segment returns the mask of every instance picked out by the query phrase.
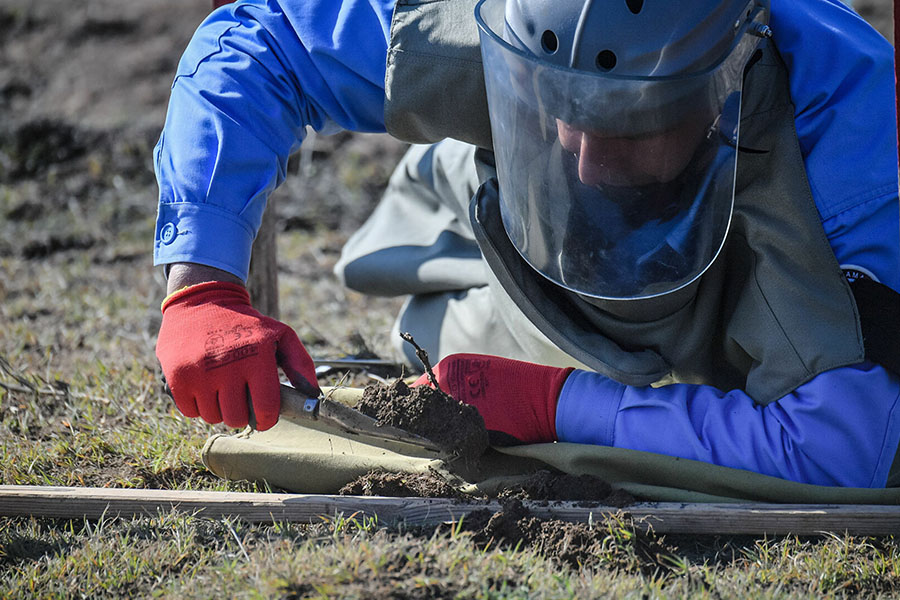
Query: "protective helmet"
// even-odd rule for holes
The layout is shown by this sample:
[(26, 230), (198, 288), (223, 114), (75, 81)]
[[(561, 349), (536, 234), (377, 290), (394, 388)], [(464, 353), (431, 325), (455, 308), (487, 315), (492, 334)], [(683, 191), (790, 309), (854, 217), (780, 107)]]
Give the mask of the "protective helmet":
[(500, 188), (500, 205), (505, 229), (515, 247), (533, 268), (560, 286), (592, 299), (633, 300), (668, 294), (697, 280), (719, 254), (729, 227), (733, 202), (743, 70), (762, 37), (768, 37), (768, 0), (684, 0), (677, 2), (630, 0), (481, 0), (476, 8)]

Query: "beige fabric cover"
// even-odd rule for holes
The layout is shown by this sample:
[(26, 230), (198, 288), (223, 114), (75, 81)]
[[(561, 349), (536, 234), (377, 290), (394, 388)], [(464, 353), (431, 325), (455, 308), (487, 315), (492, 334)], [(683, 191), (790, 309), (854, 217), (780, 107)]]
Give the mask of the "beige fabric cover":
[[(471, 465), (447, 464), (435, 453), (400, 444), (373, 440), (282, 419), (276, 426), (265, 432), (247, 430), (235, 436), (215, 435), (208, 440), (202, 452), (203, 461), (213, 472), (224, 478), (257, 481), (298, 493), (335, 494), (343, 485), (372, 470), (415, 473), (434, 472), (462, 491), (475, 494), (490, 493), (514, 483), (535, 470), (553, 468), (569, 473), (594, 475), (646, 500), (696, 502), (768, 502), (822, 504), (900, 504), (900, 488), (876, 489), (842, 488), (801, 484), (746, 471), (650, 453), (600, 446), (561, 443), (539, 444), (489, 450), (476, 470)], [(352, 404), (361, 395), (361, 390), (342, 390), (332, 397)]]

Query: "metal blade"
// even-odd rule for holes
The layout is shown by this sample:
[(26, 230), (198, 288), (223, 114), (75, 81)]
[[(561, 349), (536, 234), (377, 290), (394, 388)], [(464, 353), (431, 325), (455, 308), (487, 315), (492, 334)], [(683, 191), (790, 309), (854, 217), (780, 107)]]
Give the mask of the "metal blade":
[(313, 361), (316, 366), (343, 367), (358, 367), (362, 368), (371, 367), (378, 367), (401, 368), (402, 364), (386, 359), (371, 359), (348, 357), (340, 358), (314, 358)]
[(394, 377), (399, 376), (409, 369), (398, 363), (390, 360), (373, 358), (364, 358), (352, 356), (343, 357), (313, 358), (317, 376), (325, 376), (335, 371), (362, 370), (384, 377)]
[(296, 421), (313, 420), (328, 424), (349, 433), (405, 443), (429, 450), (441, 452), (440, 448), (428, 439), (388, 425), (379, 425), (376, 420), (352, 408), (326, 398), (308, 398), (292, 387), (282, 383), (281, 388), (281, 416)]

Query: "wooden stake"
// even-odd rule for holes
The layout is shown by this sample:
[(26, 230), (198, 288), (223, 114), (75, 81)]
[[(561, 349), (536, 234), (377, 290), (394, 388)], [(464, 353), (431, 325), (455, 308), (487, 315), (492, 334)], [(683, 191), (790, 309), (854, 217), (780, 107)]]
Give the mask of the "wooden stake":
[(279, 320), (278, 279), (276, 238), (277, 228), (277, 220), (275, 202), (274, 198), (269, 198), (258, 232), (253, 244), (247, 286), (254, 307), (263, 314)]
[[(321, 516), (354, 515), (359, 519), (377, 515), (379, 523), (435, 524), (459, 519), (476, 510), (500, 511), (499, 503), (463, 502), (449, 499), (405, 498), (132, 489), (87, 488), (0, 485), (0, 516), (78, 519), (154, 516), (160, 511), (178, 510), (210, 518), (233, 516), (252, 522), (292, 521), (297, 522), (318, 522)], [(633, 519), (637, 527), (650, 528), (659, 533), (783, 535), (817, 535), (825, 532), (875, 536), (900, 534), (900, 507), (876, 505), (825, 505), (641, 503), (622, 509), (600, 505), (586, 507), (583, 502), (525, 503), (535, 516), (574, 522), (595, 522), (609, 514)]]

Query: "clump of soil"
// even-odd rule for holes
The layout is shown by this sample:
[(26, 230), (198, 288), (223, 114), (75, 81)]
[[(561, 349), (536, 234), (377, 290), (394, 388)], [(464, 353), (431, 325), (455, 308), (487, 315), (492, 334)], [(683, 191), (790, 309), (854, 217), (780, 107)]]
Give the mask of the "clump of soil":
[[(603, 479), (589, 475), (573, 475), (542, 470), (534, 473), (522, 482), (499, 491), (495, 496), (501, 500), (564, 501), (580, 502), (592, 506), (599, 504), (607, 506), (624, 507), (634, 503), (636, 499), (630, 494), (622, 490), (615, 490)], [(387, 496), (435, 498), (472, 498), (467, 494), (463, 494), (436, 474), (414, 474), (378, 471), (371, 471), (349, 483), (339, 490), (340, 495)]]
[(541, 501), (574, 501), (592, 505), (597, 503), (609, 506), (623, 507), (634, 503), (635, 499), (632, 495), (622, 490), (613, 490), (609, 483), (598, 477), (586, 474), (574, 475), (541, 470), (534, 473), (521, 483), (501, 491), (497, 496), (502, 499), (534, 500)]
[[(658, 558), (664, 553), (652, 538), (629, 526), (623, 525), (628, 534), (616, 536), (608, 527), (535, 517), (521, 501), (580, 501), (620, 507), (633, 503), (636, 499), (625, 491), (614, 491), (604, 480), (588, 475), (578, 476), (539, 470), (519, 485), (499, 491), (501, 509), (498, 513), (487, 509), (474, 511), (462, 519), (461, 528), (471, 533), (473, 542), (481, 547), (495, 546), (531, 548), (542, 555), (572, 567), (588, 566), (610, 558), (610, 546), (623, 543), (631, 545), (627, 553), (638, 557), (641, 569), (648, 569), (648, 574), (656, 570), (669, 568)], [(408, 474), (373, 471), (344, 486), (338, 493), (345, 495), (444, 498), (460, 499), (466, 497), (436, 474)]]
[(455, 498), (460, 498), (464, 495), (439, 477), (431, 474), (412, 474), (374, 471), (360, 477), (349, 483), (339, 490), (339, 494), (344, 495), (403, 497)]
[(494, 513), (488, 510), (475, 511), (462, 520), (462, 528), (473, 533), (473, 541), (480, 546), (499, 545), (506, 547), (530, 547), (545, 556), (556, 559), (565, 564), (576, 566), (589, 564), (598, 554), (606, 532), (591, 527), (583, 523), (570, 523), (554, 519), (540, 519), (532, 516), (519, 499), (504, 500), (501, 511)]
[(473, 533), (473, 541), (480, 546), (497, 545), (504, 547), (531, 547), (544, 556), (573, 567), (589, 566), (610, 558), (610, 547), (614, 545), (627, 544), (631, 546), (626, 555), (630, 554), (638, 558), (641, 568), (649, 574), (655, 571), (665, 571), (669, 569), (663, 559), (667, 553), (659, 543), (639, 530), (626, 526), (622, 531), (627, 531), (627, 535), (619, 535), (604, 526), (599, 527), (584, 523), (572, 523), (555, 519), (542, 519), (533, 517), (519, 499), (508, 499), (503, 502), (501, 511), (494, 513), (486, 509), (470, 513), (462, 522), (462, 528)]
[(442, 391), (425, 385), (410, 387), (400, 379), (388, 385), (378, 384), (367, 387), (356, 409), (373, 418), (381, 425), (389, 425), (427, 438), (449, 455), (472, 463), (485, 452), (489, 445), (487, 432), (483, 419), (475, 407), (460, 403)]

